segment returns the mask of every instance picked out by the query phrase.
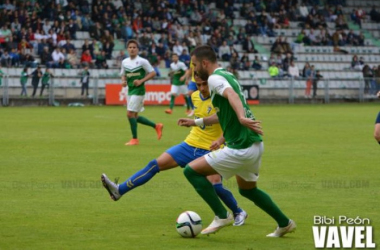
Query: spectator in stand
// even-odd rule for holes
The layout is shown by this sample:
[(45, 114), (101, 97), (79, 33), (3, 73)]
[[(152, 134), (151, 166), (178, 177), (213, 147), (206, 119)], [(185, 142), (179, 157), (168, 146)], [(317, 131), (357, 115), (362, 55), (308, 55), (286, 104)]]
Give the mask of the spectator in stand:
[(72, 48), (71, 50), (70, 48), (69, 53), (67, 56), (67, 61), (70, 66), (70, 67), (74, 69), (79, 68), (79, 60), (76, 53)]
[(103, 50), (96, 56), (95, 65), (97, 68), (98, 69), (108, 69), (109, 67), (107, 63), (105, 51)]
[(21, 42), (18, 45), (18, 50), (24, 52), (22, 53), (26, 53), (27, 48), (28, 49), (32, 49), (33, 47), (32, 45), (27, 42), (25, 38), (22, 38)]
[(45, 46), (43, 49), (43, 50), (40, 56), (41, 60), (41, 64), (45, 65), (48, 68), (52, 68), (54, 64), (53, 57), (52, 59), (52, 54), (49, 50), (49, 47)]
[(222, 45), (220, 46), (218, 50), (219, 50), (219, 57), (221, 60), (222, 61), (229, 61), (229, 60), (231, 57), (231, 52), (229, 46), (228, 46), (226, 41), (223, 41)]
[(51, 55), (53, 60), (53, 65), (55, 68), (59, 68), (63, 63), (65, 59), (65, 58), (59, 47), (56, 47), (54, 51), (53, 51)]
[(71, 39), (69, 38), (67, 38), (66, 41), (66, 43), (61, 47), (67, 51), (73, 50), (75, 51), (76, 49), (73, 43), (71, 43)]
[(370, 10), (370, 15), (371, 21), (378, 22), (380, 22), (380, 11), (379, 13), (376, 9), (376, 7), (377, 6), (373, 5), (371, 11)]
[(105, 52), (106, 58), (107, 59), (109, 60), (112, 59), (112, 54), (114, 45), (112, 44), (108, 41), (104, 44), (103, 45), (103, 51)]
[(243, 45), (242, 46), (243, 50), (249, 53), (257, 53), (257, 49), (256, 51), (255, 46), (250, 36), (249, 36), (245, 37), (245, 38), (243, 42)]
[(262, 65), (258, 56), (256, 54), (252, 64), (252, 68), (256, 70), (260, 70), (262, 69)]
[(141, 51), (148, 50), (148, 49), (151, 45), (153, 42), (151, 38), (147, 33), (147, 32), (144, 31), (140, 37), (139, 39), (140, 49)]
[(87, 66), (85, 67), (89, 67), (93, 68), (94, 67), (93, 60), (92, 56), (91, 55), (89, 50), (86, 50), (86, 51), (82, 53), (81, 60), (82, 66), (85, 65)]
[(351, 65), (351, 69), (356, 70), (362, 70), (362, 67), (360, 63), (357, 55), (354, 55), (352, 58)]
[(10, 53), (8, 54), (11, 56), (12, 60), (12, 66), (14, 66), (18, 67), (20, 64), (20, 56), (16, 49), (17, 48), (12, 48)]
[(6, 68), (11, 67), (12, 63), (12, 59), (8, 52), (8, 50), (5, 50), (3, 54), (1, 56), (1, 66), (6, 67)]
[(282, 45), (282, 36), (279, 36), (275, 41), (272, 46), (270, 52), (271, 50), (271, 53), (281, 54), (285, 52), (284, 51)]
[(37, 65), (33, 56), (29, 54), (26, 54), (24, 60), (23, 58), (24, 65), (25, 67), (29, 67), (33, 68), (37, 66), (35, 65)]
[(91, 38), (96, 38), (94, 39), (99, 40), (103, 35), (103, 29), (100, 22), (96, 22), (95, 25), (90, 27), (89, 33)]
[(143, 25), (142, 20), (140, 16), (136, 17), (133, 21), (132, 26), (132, 30), (133, 28), (134, 33), (139, 34), (141, 33), (141, 30), (143, 30)]
[(193, 25), (197, 26), (201, 24), (203, 18), (201, 14), (200, 13), (197, 8), (195, 8), (190, 16), (190, 24)]
[(230, 67), (233, 69), (239, 69), (240, 63), (240, 62), (238, 54), (234, 52), (231, 57), (230, 60)]
[(90, 45), (88, 39), (86, 39), (85, 38), (84, 43), (82, 46), (82, 53), (87, 50), (90, 50), (90, 53), (93, 57), (93, 47), (91, 43)]
[(69, 21), (66, 28), (69, 30), (67, 30), (69, 33), (71, 38), (75, 40), (77, 39), (76, 36), (76, 31), (78, 30), (78, 26), (77, 25), (74, 21), (73, 19), (69, 19)]
[(282, 70), (283, 68), (284, 72), (288, 72), (288, 69), (291, 63), (291, 61), (294, 61), (294, 58), (291, 53), (286, 53), (286, 55), (284, 59), (282, 61)]
[(359, 36), (357, 36), (358, 46), (365, 46), (364, 42), (365, 40), (365, 38), (363, 32), (360, 32)]
[(240, 61), (240, 67), (238, 67), (242, 70), (249, 70), (249, 69), (251, 65), (250, 66), (250, 62), (249, 58), (248, 53), (245, 52), (241, 58)]
[(174, 47), (173, 45), (173, 49), (172, 49), (174, 54), (179, 55), (181, 54), (184, 48), (183, 47), (178, 40), (176, 40)]
[(127, 55), (126, 55), (124, 50), (120, 50), (118, 55), (116, 57), (116, 67), (119, 68), (121, 67), (121, 63), (126, 57), (127, 59)]
[(166, 49), (163, 43), (161, 42), (159, 42), (156, 48), (156, 52), (159, 60), (162, 60), (163, 59), (166, 52)]
[(179, 60), (183, 62), (184, 62), (187, 67), (190, 67), (190, 62), (191, 58), (188, 52), (189, 51), (187, 51), (184, 49), (179, 57)]
[(299, 74), (299, 69), (296, 64), (295, 64), (293, 60), (292, 59), (288, 68), (288, 72), (289, 76), (296, 79), (299, 78), (300, 72)]
[(359, 42), (358, 41), (357, 37), (352, 30), (350, 30), (346, 37), (346, 44), (349, 45), (357, 46)]
[(343, 14), (339, 14), (341, 15), (338, 15), (338, 17), (335, 22), (336, 26), (336, 29), (341, 30), (345, 29), (349, 29), (348, 25), (345, 19)]
[(268, 68), (268, 72), (271, 78), (276, 78), (278, 77), (280, 72), (279, 71), (279, 70), (275, 62), (272, 62), (271, 66)]

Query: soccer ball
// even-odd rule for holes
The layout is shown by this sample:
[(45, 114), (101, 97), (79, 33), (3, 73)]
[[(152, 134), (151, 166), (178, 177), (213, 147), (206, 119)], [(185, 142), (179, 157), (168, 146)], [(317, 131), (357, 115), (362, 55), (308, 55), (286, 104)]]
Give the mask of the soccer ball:
[(202, 228), (202, 222), (200, 216), (196, 213), (192, 211), (188, 211), (181, 213), (177, 219), (176, 224), (176, 229), (179, 234), (183, 237), (188, 238), (193, 238), (195, 237), (201, 232)]

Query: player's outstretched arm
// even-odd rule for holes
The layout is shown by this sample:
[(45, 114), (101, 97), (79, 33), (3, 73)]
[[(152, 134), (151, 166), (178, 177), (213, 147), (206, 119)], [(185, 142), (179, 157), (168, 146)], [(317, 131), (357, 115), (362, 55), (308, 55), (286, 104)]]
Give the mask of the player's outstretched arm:
[(245, 117), (245, 111), (242, 103), (237, 93), (231, 88), (226, 88), (223, 92), (223, 96), (227, 99), (234, 110), (238, 118), (240, 123), (244, 126), (247, 127), (257, 133), (263, 136), (263, 132), (260, 121), (253, 120)]
[(194, 120), (190, 118), (180, 118), (177, 123), (180, 126), (190, 127), (193, 126), (199, 126), (210, 125), (214, 124), (219, 123), (219, 120), (216, 114), (211, 115), (211, 116), (203, 118), (199, 118)]

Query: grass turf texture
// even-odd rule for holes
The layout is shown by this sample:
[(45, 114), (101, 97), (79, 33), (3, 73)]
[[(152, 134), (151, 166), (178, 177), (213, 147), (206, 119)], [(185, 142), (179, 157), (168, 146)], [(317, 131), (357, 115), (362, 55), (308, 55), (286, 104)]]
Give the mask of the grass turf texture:
[[(275, 222), (250, 202), (238, 194), (234, 178), (224, 182), (234, 193), (241, 207), (250, 214), (244, 226), (225, 228), (215, 235), (199, 236), (195, 239), (180, 238), (175, 229), (175, 222), (178, 215), (185, 210), (193, 210), (201, 216), (205, 228), (213, 218), (212, 212), (186, 180), (180, 168), (157, 174), (149, 183), (132, 191), (117, 202), (111, 201), (100, 182), (100, 175), (103, 171), (111, 178), (119, 177), (123, 181), (171, 146), (182, 141), (190, 130), (176, 126), (177, 118), (184, 117), (184, 108), (176, 107), (172, 116), (164, 114), (165, 107), (147, 107), (143, 115), (157, 122), (164, 122), (163, 140), (157, 141), (155, 131), (149, 127), (139, 126), (140, 146), (127, 147), (123, 144), (131, 138), (124, 107), (46, 108), (0, 108), (0, 166), (1, 170), (0, 181), (0, 249), (111, 249), (115, 248), (142, 249), (314, 249), (312, 234), (313, 215), (361, 217), (370, 219), (375, 231), (380, 230), (379, 199), (380, 182), (378, 173), (380, 148), (373, 138), (374, 121), (380, 106), (368, 104), (347, 105), (293, 106), (255, 106), (251, 108), (258, 119), (263, 121), (265, 149), (259, 183), (259, 187), (267, 191), (288, 216), (296, 221), (298, 227), (296, 232), (281, 239), (268, 238), (264, 236), (276, 228)], [(375, 243), (379, 243), (375, 232)]]

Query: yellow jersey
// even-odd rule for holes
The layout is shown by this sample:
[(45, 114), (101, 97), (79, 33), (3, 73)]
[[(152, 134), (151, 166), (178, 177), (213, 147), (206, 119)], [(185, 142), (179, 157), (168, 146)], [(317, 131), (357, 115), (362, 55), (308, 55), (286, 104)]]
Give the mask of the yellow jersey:
[[(223, 132), (219, 123), (215, 124), (201, 127), (197, 126), (192, 127), (190, 134), (186, 137), (185, 142), (190, 146), (207, 150), (210, 150), (211, 143), (219, 138), (223, 133)], [(212, 115), (216, 113), (215, 109), (212, 104), (210, 97), (204, 100), (199, 91), (195, 91), (191, 96), (194, 106), (194, 112), (195, 118), (204, 118)]]
[(190, 65), (191, 75), (191, 81), (195, 83), (194, 73), (194, 69), (193, 71), (194, 67), (192, 63), (192, 61), (190, 61)]

